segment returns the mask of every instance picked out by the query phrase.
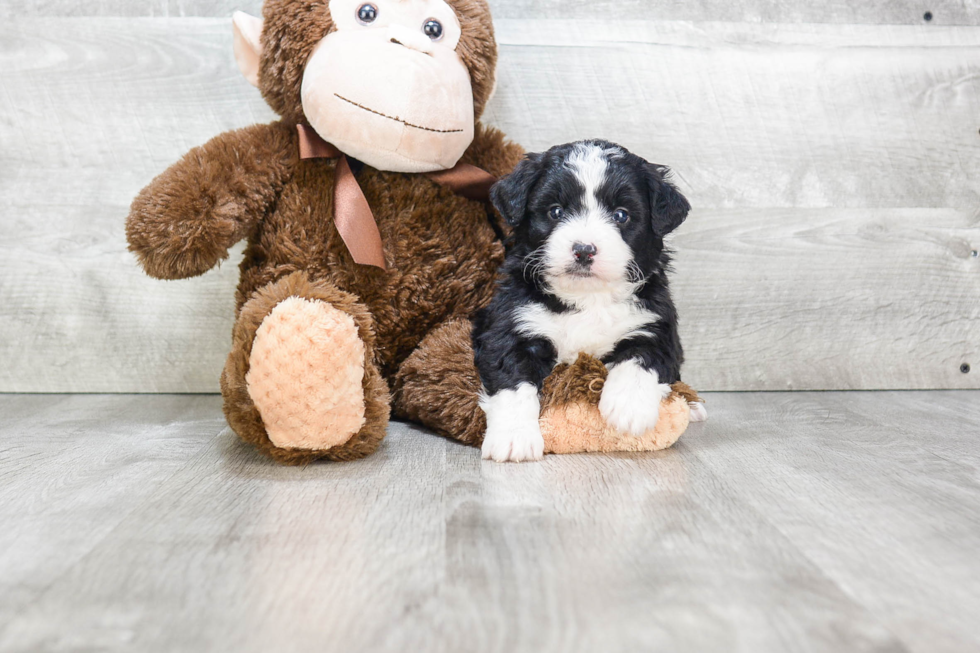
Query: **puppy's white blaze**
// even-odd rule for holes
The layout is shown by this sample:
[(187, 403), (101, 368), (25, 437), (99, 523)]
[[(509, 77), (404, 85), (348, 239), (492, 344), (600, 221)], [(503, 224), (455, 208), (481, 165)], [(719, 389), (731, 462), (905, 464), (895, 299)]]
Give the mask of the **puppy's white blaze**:
[(572, 151), (566, 161), (567, 167), (571, 169), (584, 188), (584, 202), (587, 211), (591, 212), (599, 210), (597, 191), (604, 181), (608, 164), (602, 149), (598, 146), (586, 144), (578, 144)]
[(617, 148), (603, 148), (594, 144), (580, 143), (572, 150), (566, 161), (566, 165), (572, 170), (583, 185), (585, 192), (584, 200), (587, 210), (591, 212), (600, 210), (597, 194), (598, 190), (605, 180), (609, 157), (610, 158), (622, 155), (622, 151)]
[(487, 428), (482, 447), (482, 458), (500, 462), (515, 462), (539, 460), (543, 457), (544, 443), (539, 424), (540, 404), (536, 387), (529, 383), (525, 383), (512, 390), (504, 390), (492, 396), (481, 394), (479, 403), (486, 416)]
[(554, 313), (541, 304), (527, 304), (517, 308), (514, 315), (519, 332), (526, 336), (546, 338), (553, 344), (557, 353), (557, 363), (573, 363), (580, 352), (600, 358), (611, 353), (617, 344), (624, 339), (638, 336), (655, 337), (645, 327), (657, 321), (659, 317), (654, 313), (643, 308), (633, 298), (623, 301), (609, 293), (595, 293), (590, 296), (590, 302), (583, 302), (579, 308), (561, 313)]
[(670, 386), (659, 382), (658, 374), (654, 371), (646, 370), (635, 360), (629, 360), (616, 365), (610, 370), (602, 391), (599, 404), (600, 413), (608, 424), (622, 432), (638, 436), (655, 427), (659, 419), (660, 402), (672, 392)]

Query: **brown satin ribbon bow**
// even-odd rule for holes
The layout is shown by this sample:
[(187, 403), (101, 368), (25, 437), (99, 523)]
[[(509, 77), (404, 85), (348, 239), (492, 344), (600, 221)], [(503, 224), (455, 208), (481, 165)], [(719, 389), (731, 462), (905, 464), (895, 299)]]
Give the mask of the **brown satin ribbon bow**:
[[(298, 124), (300, 159), (337, 158), (334, 194), (334, 219), (339, 233), (356, 263), (364, 265), (371, 265), (386, 271), (386, 266), (380, 233), (374, 216), (344, 154), (331, 144), (322, 139), (310, 126)], [(478, 167), (459, 162), (453, 169), (425, 174), (430, 179), (467, 199), (488, 202), (490, 187), (498, 180), (494, 176)]]

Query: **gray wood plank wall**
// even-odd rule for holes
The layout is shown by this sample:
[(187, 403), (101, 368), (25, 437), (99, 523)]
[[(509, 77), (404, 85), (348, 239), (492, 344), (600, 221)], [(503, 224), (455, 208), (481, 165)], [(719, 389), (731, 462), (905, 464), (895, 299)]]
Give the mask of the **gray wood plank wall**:
[[(606, 136), (671, 167), (696, 209), (677, 237), (676, 291), (688, 356), (685, 378), (703, 390), (980, 388), (980, 81), (980, 2), (805, 3), (800, 0), (686, 3), (499, 0), (494, 4), (501, 50), (500, 85), (485, 118), (531, 150), (580, 137)], [(233, 65), (228, 13), (235, 8), (259, 10), (255, 1), (159, 0), (141, 3), (9, 0), (0, 11), (0, 193), (0, 392), (214, 392), (229, 341), (237, 257), (199, 279), (166, 283), (144, 278), (126, 250), (121, 224), (138, 189), (188, 149), (222, 131), (275, 118)]]
[[(601, 18), (617, 20), (674, 20), (784, 23), (891, 24), (918, 24), (925, 21), (926, 13), (930, 14), (928, 22), (937, 25), (977, 25), (980, 21), (980, 4), (974, 0), (933, 0), (923, 3), (906, 0), (883, 0), (806, 2), (802, 0), (702, 0), (696, 2), (679, 2), (675, 0), (490, 0), (496, 19), (556, 18)], [(237, 9), (259, 15), (262, 0), (87, 0), (7, 0), (0, 8), (0, 17), (9, 18), (46, 16), (225, 17)]]

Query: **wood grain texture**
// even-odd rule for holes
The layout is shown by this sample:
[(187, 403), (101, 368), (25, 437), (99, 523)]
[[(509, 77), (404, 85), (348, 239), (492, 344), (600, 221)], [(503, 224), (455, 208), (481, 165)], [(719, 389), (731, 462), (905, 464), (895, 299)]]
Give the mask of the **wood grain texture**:
[[(283, 468), (260, 457), (220, 427), (218, 397), (0, 397), (0, 477), (12, 472), (16, 486), (0, 496), (5, 524), (0, 649), (11, 653), (62, 650), (153, 651), (569, 651), (855, 651), (962, 652), (980, 647), (977, 549), (980, 545), (980, 440), (980, 392), (750, 394), (708, 394), (709, 422), (694, 426), (673, 450), (649, 454), (549, 456), (539, 464), (504, 465), (482, 462), (477, 451), (397, 423), (377, 455), (355, 463)], [(71, 435), (76, 464), (24, 464), (32, 458), (52, 459), (45, 434)]]
[(212, 396), (0, 396), (0, 530), (0, 628), (88, 553), (208, 442), (227, 427), (220, 411), (220, 399)]
[[(963, 27), (844, 26), (539, 20), (500, 20), (500, 86), (486, 117), (532, 150), (580, 137), (603, 135), (671, 167), (697, 210), (675, 239), (679, 252), (676, 286), (688, 356), (687, 379), (703, 390), (980, 387), (980, 375), (959, 373), (962, 362), (977, 368), (980, 260), (971, 254), (980, 247), (980, 29)], [(189, 149), (222, 131), (274, 118), (261, 99), (236, 72), (226, 18), (19, 18), (0, 25), (0, 318), (0, 391), (214, 392), (229, 341), (238, 250), (220, 269), (195, 280), (163, 283), (144, 278), (125, 249), (122, 224), (135, 192)]]
[(975, 551), (980, 547), (980, 439), (980, 411), (976, 393), (917, 393), (743, 394), (712, 401), (710, 436), (696, 446), (696, 455), (713, 472), (726, 476), (738, 470), (730, 486), (735, 495), (749, 504), (854, 600), (888, 622), (890, 631), (914, 651), (971, 651), (980, 646), (980, 629), (974, 616), (980, 610)]
[[(804, 2), (797, 0), (699, 0), (695, 2), (678, 2), (670, 0), (490, 0), (496, 19), (533, 19), (562, 18), (632, 21), (643, 20), (719, 21), (761, 23), (794, 23), (946, 25), (980, 25), (980, 5), (973, 0), (941, 0), (925, 3), (906, 0), (866, 0), (862, 2), (850, 2), (846, 0), (832, 0), (821, 2)], [(931, 21), (925, 21), (924, 16), (927, 11), (932, 14)]]
[(675, 293), (687, 355), (683, 377), (695, 386), (729, 390), (905, 388), (977, 388), (980, 375), (963, 373), (960, 366), (980, 360), (980, 260), (972, 254), (980, 240), (980, 219), (963, 212), (933, 209), (717, 209), (696, 211), (672, 242), (677, 252)]
[(75, 0), (7, 0), (0, 8), (0, 18), (51, 17), (230, 17), (235, 10), (247, 11), (253, 15), (261, 15), (262, 0), (88, 0), (82, 3)]
[(805, 25), (791, 26), (591, 21), (503, 21), (497, 37), (502, 47), (498, 92), (487, 117), (532, 151), (568, 140), (601, 136), (624, 144), (651, 160), (670, 165), (696, 207), (956, 208), (976, 212), (980, 200), (980, 29)]
[[(796, 0), (701, 0), (697, 2), (678, 2), (670, 0), (489, 0), (495, 19), (536, 19), (562, 17), (579, 19), (720, 21), (774, 23), (899, 24), (924, 24), (926, 11), (932, 14), (929, 25), (980, 25), (980, 5), (972, 0), (935, 0), (925, 4), (908, 0), (874, 0), (857, 3), (841, 0), (813, 3)], [(0, 7), (0, 18), (51, 16), (74, 17), (81, 16), (184, 17), (191, 16), (226, 17), (237, 9), (259, 15), (262, 0), (89, 0), (83, 3), (72, 0), (10, 0)]]

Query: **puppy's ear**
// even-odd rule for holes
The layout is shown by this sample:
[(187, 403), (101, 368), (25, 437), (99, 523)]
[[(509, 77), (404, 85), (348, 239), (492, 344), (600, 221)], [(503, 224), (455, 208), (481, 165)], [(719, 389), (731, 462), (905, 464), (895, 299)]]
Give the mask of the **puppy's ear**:
[(542, 170), (541, 162), (542, 154), (528, 154), (515, 168), (513, 172), (499, 181), (490, 189), (490, 198), (493, 205), (511, 226), (516, 226), (522, 222), (527, 212), (527, 203), (531, 190), (540, 177)]
[(653, 231), (660, 237), (664, 237), (682, 224), (686, 218), (691, 208), (688, 201), (667, 178), (670, 170), (665, 166), (647, 163), (646, 171), (649, 187)]

